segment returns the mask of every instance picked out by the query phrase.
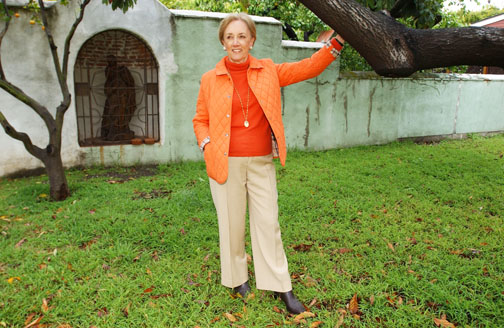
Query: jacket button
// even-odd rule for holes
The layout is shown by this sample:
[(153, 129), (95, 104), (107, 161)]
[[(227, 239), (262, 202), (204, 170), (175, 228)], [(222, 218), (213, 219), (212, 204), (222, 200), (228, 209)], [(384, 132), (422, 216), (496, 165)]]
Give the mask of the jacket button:
[(227, 133), (226, 132), (225, 137), (228, 137), (230, 135)]
[(226, 153), (225, 151), (224, 156), (227, 156), (227, 152)]
[(228, 118), (231, 116), (228, 114), (225, 116)]

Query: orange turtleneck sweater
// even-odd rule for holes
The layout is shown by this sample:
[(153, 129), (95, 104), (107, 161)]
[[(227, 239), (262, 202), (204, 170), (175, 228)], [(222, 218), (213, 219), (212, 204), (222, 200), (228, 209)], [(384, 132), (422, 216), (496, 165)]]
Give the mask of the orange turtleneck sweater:
[[(248, 114), (247, 113), (247, 95), (249, 87), (247, 76), (247, 72), (250, 62), (250, 56), (245, 63), (240, 64), (232, 63), (227, 57), (225, 64), (232, 78), (234, 86), (234, 90), (232, 102), (231, 129), (231, 135), (229, 152), (229, 156), (238, 157), (260, 156), (269, 155), (272, 151), (271, 132), (271, 128), (257, 99), (251, 90), (249, 91)], [(244, 126), (245, 116), (249, 123), (249, 127)]]

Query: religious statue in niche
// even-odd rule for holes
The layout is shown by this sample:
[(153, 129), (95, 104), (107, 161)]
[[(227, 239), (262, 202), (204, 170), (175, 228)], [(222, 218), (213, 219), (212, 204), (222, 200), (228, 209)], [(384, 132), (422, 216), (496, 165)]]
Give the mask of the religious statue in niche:
[(118, 65), (117, 58), (113, 55), (108, 55), (107, 58), (108, 65), (105, 70), (106, 80), (104, 90), (106, 98), (101, 125), (101, 136), (103, 140), (113, 141), (128, 140), (134, 138), (134, 132), (130, 129), (129, 124), (136, 109), (135, 88), (135, 83), (132, 75), (126, 66)]

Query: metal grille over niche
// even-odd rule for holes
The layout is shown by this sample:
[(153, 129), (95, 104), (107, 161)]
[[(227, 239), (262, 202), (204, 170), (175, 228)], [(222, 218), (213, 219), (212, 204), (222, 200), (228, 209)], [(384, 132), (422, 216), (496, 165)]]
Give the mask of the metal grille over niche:
[(143, 41), (131, 33), (120, 30), (108, 30), (98, 34), (87, 40), (78, 53), (74, 71), (79, 146), (96, 146), (126, 144), (132, 143), (137, 144), (142, 143), (151, 144), (159, 141), (158, 65), (151, 51)]

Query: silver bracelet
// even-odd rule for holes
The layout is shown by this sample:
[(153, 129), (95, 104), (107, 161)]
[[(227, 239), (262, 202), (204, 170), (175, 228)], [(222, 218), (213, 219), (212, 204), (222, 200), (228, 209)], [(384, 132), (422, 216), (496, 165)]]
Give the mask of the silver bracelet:
[(203, 142), (201, 142), (199, 147), (201, 152), (204, 152), (204, 149), (207, 143), (208, 144), (210, 142), (210, 138), (208, 135), (206, 138), (201, 141)]
[[(333, 47), (330, 51), (334, 58), (336, 58), (340, 55), (340, 51), (337, 50)], [(330, 41), (330, 40), (326, 42), (325, 41), (325, 46), (328, 48), (332, 47), (332, 45)]]

